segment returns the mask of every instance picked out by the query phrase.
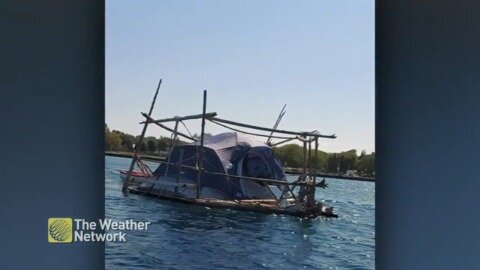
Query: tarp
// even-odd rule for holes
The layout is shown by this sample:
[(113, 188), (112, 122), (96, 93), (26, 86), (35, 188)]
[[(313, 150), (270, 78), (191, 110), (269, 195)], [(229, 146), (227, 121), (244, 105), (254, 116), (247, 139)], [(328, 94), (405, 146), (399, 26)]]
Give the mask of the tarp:
[[(204, 158), (203, 167), (206, 172), (203, 172), (200, 181), (201, 187), (207, 187), (215, 189), (223, 193), (226, 197), (238, 199), (253, 198), (272, 198), (269, 192), (264, 185), (247, 180), (219, 175), (211, 174), (207, 172), (214, 172), (233, 175), (239, 175), (287, 181), (280, 161), (275, 156), (271, 147), (253, 137), (233, 132), (229, 132), (216, 135), (205, 139), (204, 146)], [(200, 146), (193, 144), (175, 146), (171, 153), (170, 160), (171, 163), (181, 162), (182, 165), (192, 166), (196, 166)], [(164, 176), (162, 175), (174, 176), (178, 174), (178, 169), (171, 165), (161, 164), (154, 172), (154, 176)], [(197, 171), (191, 169), (181, 168), (181, 176), (196, 182), (197, 176)]]

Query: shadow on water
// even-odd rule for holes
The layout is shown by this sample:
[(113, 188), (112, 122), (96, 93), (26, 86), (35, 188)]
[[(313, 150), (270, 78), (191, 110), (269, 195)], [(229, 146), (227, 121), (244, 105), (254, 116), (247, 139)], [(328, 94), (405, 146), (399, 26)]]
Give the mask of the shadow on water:
[[(270, 265), (268, 258), (272, 256), (283, 256), (286, 262), (295, 263), (302, 261), (307, 262), (305, 266), (314, 266), (307, 263), (314, 254), (316, 245), (312, 242), (312, 237), (318, 233), (318, 224), (331, 222), (325, 218), (305, 219), (284, 215), (266, 214), (220, 208), (212, 208), (153, 198), (145, 198), (147, 200), (161, 205), (161, 218), (154, 221), (152, 225), (162, 227), (162, 239), (176, 239), (176, 241), (192, 236), (207, 235), (217, 239), (212, 243), (215, 247), (215, 243), (230, 246), (227, 250), (229, 254), (249, 255), (254, 254), (257, 262), (265, 261), (262, 266)], [(185, 237), (179, 237), (180, 233)]]
[(218, 209), (192, 205), (194, 206), (188, 206), (176, 208), (181, 211), (173, 211), (164, 219), (157, 221), (160, 223), (173, 228), (177, 228), (203, 230), (207, 231), (212, 230), (233, 229), (242, 228), (246, 226), (252, 226), (266, 221), (267, 219), (265, 215), (255, 213), (238, 211), (227, 209)]
[[(211, 230), (230, 228), (240, 228), (242, 224), (252, 226), (255, 224), (262, 223), (268, 220), (268, 215), (258, 213), (234, 210), (226, 208), (213, 208), (157, 198), (146, 197), (141, 195), (129, 194), (124, 197), (126, 207), (122, 208), (123, 215), (134, 217), (141, 213), (152, 213), (154, 218), (150, 216), (149, 220), (156, 224), (161, 224), (169, 228), (176, 229), (180, 228), (184, 229)], [(133, 207), (128, 207), (130, 205)]]

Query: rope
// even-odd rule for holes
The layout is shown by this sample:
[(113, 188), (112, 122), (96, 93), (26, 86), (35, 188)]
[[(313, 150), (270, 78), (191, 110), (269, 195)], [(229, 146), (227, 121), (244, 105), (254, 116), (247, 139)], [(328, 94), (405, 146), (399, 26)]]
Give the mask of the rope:
[(188, 128), (183, 121), (180, 121), (180, 122), (184, 127), (188, 133), (189, 135), (189, 136), (193, 138), (192, 134), (191, 133)]
[(135, 160), (137, 165), (143, 174), (147, 176), (151, 176), (153, 173), (149, 166), (143, 162), (139, 156), (137, 154)]
[[(218, 175), (229, 177), (236, 178), (246, 179), (259, 182), (266, 182), (283, 185), (287, 186), (290, 185), (306, 185), (310, 186), (310, 184), (294, 183), (290, 183), (285, 181), (263, 178), (251, 177), (234, 175), (217, 172), (208, 171), (203, 169), (202, 171), (209, 174)], [(160, 161), (157, 163), (161, 163), (169, 165), (174, 165), (185, 168), (191, 169), (196, 171), (200, 170), (195, 166), (191, 166), (168, 162)]]

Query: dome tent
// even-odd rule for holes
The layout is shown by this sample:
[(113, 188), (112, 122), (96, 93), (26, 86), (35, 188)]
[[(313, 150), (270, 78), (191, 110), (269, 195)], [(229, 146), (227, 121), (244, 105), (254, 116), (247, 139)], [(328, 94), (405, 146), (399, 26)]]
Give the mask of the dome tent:
[[(234, 132), (228, 132), (219, 134), (206, 139), (204, 143), (204, 154), (203, 169), (206, 171), (201, 174), (200, 185), (202, 189), (202, 197), (206, 197), (203, 191), (206, 188), (212, 189), (223, 195), (223, 198), (234, 199), (273, 199), (272, 192), (276, 193), (281, 191), (279, 187), (271, 186), (269, 191), (269, 186), (249, 180), (236, 177), (232, 177), (211, 173), (215, 173), (280, 180), (286, 182), (286, 178), (281, 163), (275, 156), (271, 147), (248, 136)], [(199, 146), (192, 144), (175, 146), (172, 150), (170, 157), (170, 163), (181, 163), (182, 165), (195, 167), (197, 161)], [(162, 164), (154, 171), (154, 176), (158, 177), (163, 176), (168, 176), (175, 177), (179, 172), (175, 165)], [(193, 169), (182, 167), (180, 174), (183, 179), (187, 179), (193, 183), (197, 182), (197, 171)], [(273, 191), (274, 187), (277, 191)]]

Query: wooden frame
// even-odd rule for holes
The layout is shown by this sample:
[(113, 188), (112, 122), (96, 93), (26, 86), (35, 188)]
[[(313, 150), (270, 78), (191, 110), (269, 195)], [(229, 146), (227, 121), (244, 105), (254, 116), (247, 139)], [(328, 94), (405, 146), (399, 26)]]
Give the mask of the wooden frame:
[[(151, 116), (162, 80), (160, 80), (148, 113), (141, 113), (147, 119), (139, 123), (144, 125), (138, 142), (135, 146), (135, 152), (122, 190), (145, 195), (215, 207), (225, 207), (246, 210), (264, 212), (288, 214), (299, 216), (316, 216), (321, 215), (335, 217), (330, 208), (326, 208), (319, 202), (315, 201), (316, 177), (317, 165), (312, 166), (312, 141), (315, 149), (314, 158), (318, 159), (318, 138), (334, 139), (337, 135), (323, 135), (316, 131), (310, 132), (301, 132), (282, 130), (277, 129), (279, 121), (284, 114), (284, 106), (273, 128), (267, 128), (218, 118), (216, 112), (206, 113), (207, 91), (203, 90), (203, 105), (201, 114), (191, 115), (180, 117), (179, 116), (155, 120)], [(303, 143), (303, 173), (296, 182), (288, 182), (279, 180), (235, 175), (208, 171), (203, 168), (203, 159), (205, 124), (206, 120), (224, 127), (240, 132), (257, 136), (268, 137), (267, 143), (272, 146), (294, 140), (298, 140)], [(186, 168), (196, 170), (197, 174), (196, 184), (174, 183), (165, 183), (166, 181), (148, 179), (131, 181), (133, 169), (139, 158), (138, 153), (147, 128), (149, 124), (154, 124), (172, 133), (175, 139), (179, 136), (199, 143), (196, 166), (187, 166), (180, 163), (175, 163), (160, 161), (162, 163), (177, 166), (177, 179), (181, 172), (181, 168)], [(269, 187), (268, 189), (275, 199), (267, 200), (224, 200), (200, 198), (200, 180), (203, 174), (222, 175), (228, 177), (237, 178), (262, 183), (283, 186), (281, 196), (277, 197)], [(186, 198), (178, 196), (169, 196), (160, 194), (152, 189), (156, 183), (175, 186), (176, 191), (178, 186), (196, 188), (196, 198)], [(183, 120), (201, 119), (201, 128), (200, 141), (178, 131), (178, 123)], [(230, 127), (225, 125), (241, 127), (271, 133), (267, 135), (245, 131)], [(140, 187), (130, 188), (136, 183), (147, 183), (152, 184), (151, 188)], [(286, 208), (281, 205), (283, 199), (294, 204)], [(175, 122), (175, 128), (171, 129), (161, 123)], [(272, 138), (283, 139), (283, 141), (273, 144), (269, 143)], [(294, 189), (296, 185), (300, 187), (299, 195), (295, 196)], [(289, 137), (274, 135), (276, 133), (294, 136)], [(284, 199), (286, 193), (292, 194), (291, 198)]]

